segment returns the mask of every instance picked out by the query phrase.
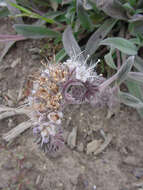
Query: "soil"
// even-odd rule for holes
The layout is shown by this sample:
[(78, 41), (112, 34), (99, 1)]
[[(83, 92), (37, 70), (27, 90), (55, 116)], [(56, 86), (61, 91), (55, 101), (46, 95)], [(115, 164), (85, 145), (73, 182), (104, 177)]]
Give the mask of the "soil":
[[(120, 111), (109, 119), (106, 117), (108, 111), (106, 108), (102, 109), (95, 109), (88, 105), (74, 106), (73, 105), (66, 108), (63, 123), (65, 138), (66, 140), (74, 127), (77, 129), (76, 145), (71, 147), (67, 139), (65, 147), (61, 154), (55, 158), (45, 155), (37, 146), (34, 141), (32, 130), (29, 129), (17, 138), (12, 143), (5, 143), (2, 139), (2, 135), (7, 132), (18, 124), (27, 119), (25, 116), (16, 116), (0, 121), (0, 189), (3, 190), (96, 190), (140, 190), (143, 185), (143, 130), (142, 121), (136, 111), (121, 105)], [(31, 73), (37, 71), (41, 68), (41, 59), (40, 55), (29, 51), (34, 48), (41, 48), (43, 45), (43, 41), (37, 40), (28, 40), (26, 41), (17, 42), (10, 50), (3, 60), (0, 66), (0, 104), (14, 107), (18, 106), (17, 97), (21, 87), (24, 82)], [(87, 155), (87, 144), (95, 140), (104, 142), (104, 135), (108, 136), (109, 134), (113, 137), (110, 143), (101, 153), (96, 155), (93, 153)], [(0, 20), (0, 34), (8, 33), (10, 34), (12, 30), (12, 22), (6, 19)], [(4, 44), (0, 43), (0, 50), (4, 49)]]

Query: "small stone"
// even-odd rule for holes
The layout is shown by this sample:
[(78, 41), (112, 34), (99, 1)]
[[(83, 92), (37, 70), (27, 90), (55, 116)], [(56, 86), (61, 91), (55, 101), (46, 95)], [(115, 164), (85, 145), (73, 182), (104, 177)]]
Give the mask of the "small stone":
[(15, 126), (15, 124), (12, 118), (9, 118), (8, 123), (8, 127), (11, 128)]
[(57, 182), (56, 184), (56, 188), (59, 190), (63, 190), (64, 188), (64, 186), (62, 182)]
[(84, 148), (84, 146), (82, 142), (77, 146), (77, 150), (80, 152), (83, 152)]
[(129, 156), (125, 158), (124, 158), (123, 162), (126, 164), (133, 165), (140, 165), (140, 161), (142, 161), (138, 158), (133, 156)]
[(101, 144), (101, 140), (93, 140), (93, 141), (87, 144), (87, 149), (86, 154), (88, 155), (94, 152), (99, 148)]
[(23, 169), (27, 169), (30, 170), (33, 166), (34, 165), (30, 162), (26, 162), (24, 163), (23, 163), (22, 167)]
[(21, 58), (18, 58), (12, 62), (11, 67), (12, 68), (16, 67), (20, 62), (21, 64)]
[(74, 127), (72, 131), (69, 135), (67, 141), (67, 143), (72, 150), (76, 145), (77, 133), (77, 127), (75, 127), (75, 129)]
[(35, 185), (36, 183), (36, 185), (40, 185), (42, 183), (43, 179), (44, 178), (40, 175), (38, 175), (36, 179)]

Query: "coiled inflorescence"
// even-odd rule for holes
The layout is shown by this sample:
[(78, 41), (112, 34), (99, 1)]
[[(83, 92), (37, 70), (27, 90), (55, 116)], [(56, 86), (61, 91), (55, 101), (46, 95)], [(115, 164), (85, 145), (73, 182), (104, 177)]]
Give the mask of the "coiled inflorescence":
[(106, 80), (102, 76), (97, 74), (94, 69), (97, 63), (91, 66), (87, 65), (86, 61), (82, 62), (77, 59), (70, 59), (62, 64), (51, 64), (46, 67), (46, 69), (33, 76), (32, 82), (33, 86), (29, 98), (29, 104), (32, 111), (31, 115), (31, 119), (35, 127), (34, 127), (33, 131), (37, 138), (37, 142), (40, 146), (46, 153), (50, 152), (51, 153), (58, 151), (64, 144), (63, 133), (61, 122), (63, 115), (62, 111), (66, 104), (81, 104), (86, 102), (90, 103), (95, 106), (101, 106), (106, 104), (109, 99), (110, 91), (108, 88), (104, 93), (100, 93), (98, 88), (100, 84), (101, 84)]

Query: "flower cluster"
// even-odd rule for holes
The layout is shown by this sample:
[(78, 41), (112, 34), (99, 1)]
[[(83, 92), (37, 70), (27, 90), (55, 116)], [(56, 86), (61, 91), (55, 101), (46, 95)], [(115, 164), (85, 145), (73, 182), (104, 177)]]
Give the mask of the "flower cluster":
[(33, 130), (34, 133), (37, 137), (37, 142), (46, 153), (49, 152), (54, 152), (56, 151), (64, 144), (63, 139), (61, 124), (61, 120), (63, 116), (62, 112), (63, 106), (63, 99), (61, 91), (61, 87), (62, 85), (66, 80), (69, 73), (68, 68), (64, 67), (60, 64), (61, 65), (50, 65), (44, 70), (34, 75), (31, 80), (32, 82), (32, 89), (29, 98), (29, 107), (30, 105), (32, 111), (30, 116), (32, 121), (33, 121), (34, 126), (35, 126)]
[(97, 63), (92, 65), (93, 66), (88, 66), (87, 61), (79, 61), (77, 57), (76, 59), (70, 59), (62, 64), (49, 64), (46, 69), (34, 75), (32, 81), (33, 86), (29, 97), (29, 104), (32, 109), (31, 118), (35, 126), (33, 130), (34, 133), (37, 137), (37, 142), (40, 146), (46, 153), (51, 152), (55, 152), (61, 148), (64, 143), (63, 136), (63, 132), (61, 122), (63, 115), (62, 111), (65, 105), (70, 104), (81, 104), (87, 102), (95, 106), (101, 106), (106, 104), (109, 102), (109, 98), (111, 94), (108, 87), (104, 92), (100, 92), (99, 87), (105, 80), (102, 76), (97, 74), (94, 70)]

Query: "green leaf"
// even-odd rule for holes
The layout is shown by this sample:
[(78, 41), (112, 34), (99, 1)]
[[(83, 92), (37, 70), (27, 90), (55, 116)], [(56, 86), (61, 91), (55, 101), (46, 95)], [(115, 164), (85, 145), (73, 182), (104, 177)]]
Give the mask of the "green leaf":
[(60, 33), (51, 29), (45, 28), (47, 27), (39, 26), (35, 26), (23, 24), (15, 24), (14, 27), (17, 33), (27, 37), (33, 38), (32, 39), (43, 38), (52, 37), (50, 38), (59, 37), (60, 35)]
[(0, 8), (0, 18), (5, 17), (9, 15), (9, 9), (8, 11), (7, 7), (3, 7), (5, 8)]
[(82, 4), (81, 0), (77, 0), (77, 11), (78, 17), (80, 21), (81, 24), (85, 29), (90, 30), (94, 27), (93, 26), (89, 16), (86, 11), (83, 7), (83, 2)]
[(143, 59), (141, 57), (137, 56), (135, 57), (135, 61), (134, 65), (137, 70), (143, 73)]
[(129, 4), (131, 3), (125, 3), (123, 6), (127, 11), (133, 14), (135, 13), (135, 11), (131, 5)]
[(23, 11), (23, 12), (28, 14), (32, 14), (32, 12), (25, 8), (15, 3), (11, 2), (9, 2), (9, 4), (18, 9), (21, 11)]
[(78, 60), (82, 62), (83, 61), (85, 61), (84, 57), (78, 44), (72, 32), (72, 29), (69, 25), (65, 30), (63, 34), (63, 42), (64, 48), (66, 52), (70, 57), (72, 59), (76, 57), (78, 57)]
[(30, 16), (28, 17), (34, 18), (41, 19), (47, 22), (48, 23), (54, 23), (56, 22), (52, 19), (42, 16), (38, 14), (34, 13), (31, 11), (21, 6), (14, 3), (10, 2), (11, 5), (16, 8), (25, 13), (27, 14), (24, 16)]
[(130, 56), (126, 61), (121, 67), (116, 74), (117, 76), (117, 82), (119, 86), (126, 78), (127, 78), (128, 74), (130, 71), (134, 63), (134, 56)]
[(143, 100), (143, 94), (141, 88), (141, 86), (135, 81), (128, 79), (127, 79), (125, 83), (127, 86), (130, 93), (136, 97), (142, 100)]
[(128, 20), (128, 15), (127, 17), (126, 11), (123, 6), (119, 0), (96, 0), (96, 6), (103, 11), (108, 15), (113, 18), (124, 20)]
[(122, 52), (129, 55), (136, 55), (137, 53), (137, 47), (130, 41), (126, 39), (119, 37), (115, 37), (111, 38), (108, 38), (104, 40), (99, 44), (102, 45), (107, 45), (111, 47), (112, 48), (116, 48), (120, 50)]
[(99, 91), (103, 92), (105, 89), (106, 88), (112, 83), (115, 81), (116, 81), (119, 86), (123, 81), (124, 83), (124, 81), (127, 77), (128, 72), (130, 72), (132, 65), (133, 67), (134, 61), (134, 56), (130, 56), (126, 61), (120, 68), (117, 72), (116, 74), (115, 74), (100, 85), (99, 84), (98, 90), (99, 88)]
[(119, 93), (120, 101), (126, 105), (136, 108), (143, 108), (143, 102), (141, 100), (134, 96), (128, 93), (122, 92)]
[[(7, 4), (7, 7), (10, 13), (13, 17), (18, 14), (22, 14), (21, 13), (19, 9), (16, 8), (18, 7), (15, 7), (11, 4), (13, 4), (17, 5), (17, 1), (15, 0), (5, 0)], [(21, 24), (23, 24), (23, 21), (21, 17), (17, 18), (15, 18), (16, 23)]]
[(109, 67), (111, 67), (113, 69), (117, 69), (117, 68), (113, 60), (112, 53), (114, 51), (112, 48), (109, 53), (104, 56), (105, 61)]
[[(136, 36), (138, 34), (143, 34), (143, 21), (141, 20), (137, 21), (136, 21), (132, 23), (130, 23), (129, 28), (129, 30), (131, 34)], [(143, 17), (142, 18), (143, 20)], [(132, 20), (131, 19), (131, 21), (132, 21)]]
[(128, 74), (128, 78), (137, 82), (143, 84), (143, 73), (139, 72), (129, 72)]
[[(143, 101), (143, 93), (142, 86), (138, 84), (134, 81), (132, 81), (128, 79), (126, 82), (126, 84), (130, 93), (136, 97)], [(138, 108), (137, 110), (140, 116), (143, 117), (143, 108)]]
[(55, 59), (57, 63), (63, 60), (67, 54), (66, 53), (64, 49), (62, 49), (56, 54)]
[(101, 41), (101, 39), (102, 41), (111, 30), (114, 26), (116, 24), (117, 20), (113, 19), (109, 19), (107, 20), (92, 34), (87, 43), (85, 49), (85, 56), (90, 55), (92, 55), (98, 48)]

